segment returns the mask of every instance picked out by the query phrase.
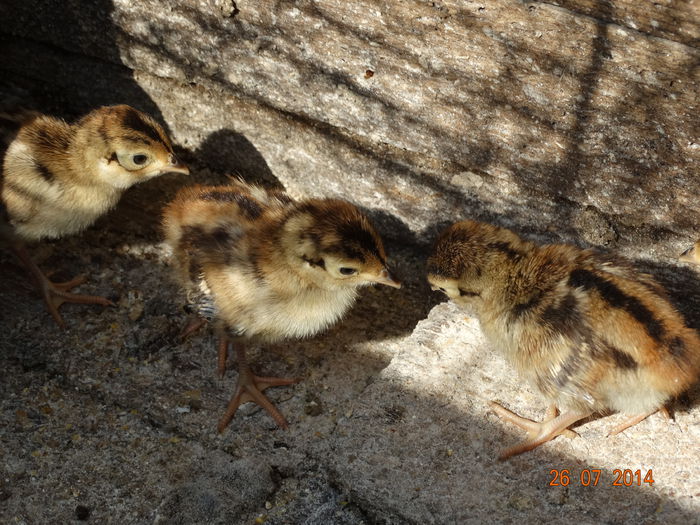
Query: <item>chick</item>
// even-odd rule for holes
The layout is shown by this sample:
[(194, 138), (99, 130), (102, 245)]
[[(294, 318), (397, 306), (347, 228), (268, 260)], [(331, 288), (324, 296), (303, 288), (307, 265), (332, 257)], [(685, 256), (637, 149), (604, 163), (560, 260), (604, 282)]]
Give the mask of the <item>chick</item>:
[(697, 240), (691, 248), (683, 252), (679, 258), (682, 261), (696, 264), (700, 264), (700, 240)]
[(267, 343), (314, 335), (338, 321), (353, 304), (361, 286), (378, 283), (400, 288), (400, 283), (393, 278), (388, 270), (382, 241), (369, 221), (355, 206), (342, 200), (314, 199), (296, 202), (281, 192), (267, 190), (235, 180), (231, 185), (210, 187), (196, 186), (183, 189), (163, 213), (166, 242), (172, 247), (177, 275), (187, 292), (190, 303), (201, 316), (214, 321), (219, 337), (219, 369), (223, 370), (230, 341), (236, 350), (239, 371), (238, 384), (218, 427), (220, 432), (228, 425), (240, 404), (251, 400), (264, 407), (280, 427), (287, 428), (287, 421), (262, 393), (266, 387), (293, 384), (293, 379), (259, 377), (253, 374), (246, 360), (245, 345), (254, 342)]
[(31, 259), (23, 242), (47, 238), (58, 238), (83, 230), (116, 205), (122, 193), (132, 185), (167, 172), (189, 173), (187, 167), (180, 163), (174, 154), (171, 142), (160, 125), (144, 113), (125, 105), (97, 108), (73, 125), (52, 117), (27, 112), (21, 128), (8, 148), (4, 159), (2, 183), (0, 189), (0, 237), (7, 242), (34, 279), (52, 316), (59, 325), (64, 325), (57, 308), (64, 302), (112, 305), (111, 301), (101, 297), (72, 294), (69, 290), (85, 281), (82, 276), (65, 283), (52, 283)]
[(662, 287), (646, 274), (638, 273), (625, 261), (567, 245), (538, 246), (505, 229), (482, 223), (464, 221), (452, 225), (440, 235), (428, 263), (428, 279), (433, 289), (442, 291), (455, 302), (475, 313), (487, 338), (531, 385), (542, 393), (551, 403), (545, 421), (538, 423), (518, 416), (493, 402), (491, 406), (499, 416), (527, 430), (531, 439), (502, 453), (502, 459), (530, 450), (560, 434), (574, 434), (567, 427), (592, 414), (619, 411), (630, 417), (609, 434), (617, 434), (664, 407), (665, 403), (688, 388), (698, 376), (700, 369), (700, 339), (669, 302)]

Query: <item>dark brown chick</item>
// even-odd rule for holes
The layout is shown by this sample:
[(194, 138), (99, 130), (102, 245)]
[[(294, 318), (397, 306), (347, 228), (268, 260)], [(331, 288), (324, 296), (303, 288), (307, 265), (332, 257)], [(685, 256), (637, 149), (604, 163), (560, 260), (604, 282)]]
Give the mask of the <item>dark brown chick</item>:
[(174, 251), (174, 266), (191, 302), (202, 317), (215, 321), (220, 336), (219, 369), (223, 373), (229, 341), (235, 346), (239, 370), (238, 386), (218, 427), (221, 432), (230, 421), (241, 403), (252, 400), (266, 409), (280, 427), (287, 428), (287, 421), (261, 392), (267, 387), (294, 383), (291, 379), (263, 378), (253, 375), (245, 359), (245, 345), (254, 342), (273, 342), (314, 335), (338, 321), (353, 304), (361, 286), (377, 283), (400, 287), (389, 273), (382, 241), (369, 221), (356, 207), (346, 201), (318, 198), (295, 203), (284, 193), (267, 190), (238, 181), (228, 186), (207, 187), (197, 186), (183, 189), (166, 209), (164, 215), (165, 238)]
[(31, 273), (51, 314), (59, 325), (64, 325), (57, 308), (64, 302), (112, 305), (110, 301), (101, 297), (71, 294), (69, 290), (83, 282), (82, 277), (60, 284), (49, 281), (31, 259), (24, 245), (24, 241), (35, 241), (45, 238), (57, 238), (82, 231), (115, 205), (124, 191), (132, 185), (167, 172), (188, 173), (188, 169), (175, 158), (170, 140), (160, 125), (144, 113), (125, 105), (98, 108), (73, 125), (53, 117), (29, 114), (15, 138), (9, 146), (4, 159), (0, 199), (3, 214), (0, 234)]
[(487, 338), (531, 385), (542, 393), (551, 404), (546, 419), (540, 424), (518, 416), (495, 403), (491, 404), (499, 416), (529, 431), (530, 440), (502, 452), (501, 459), (530, 450), (562, 433), (572, 434), (567, 427), (591, 414), (618, 411), (630, 417), (612, 431), (611, 435), (622, 431), (664, 407), (671, 398), (683, 392), (697, 379), (700, 369), (700, 339), (669, 302), (662, 287), (648, 275), (637, 272), (626, 262), (569, 245), (536, 245), (520, 238), (511, 231), (487, 224), (465, 221), (454, 224), (441, 234), (428, 261), (428, 279), (434, 289), (443, 291), (454, 301), (475, 313)]

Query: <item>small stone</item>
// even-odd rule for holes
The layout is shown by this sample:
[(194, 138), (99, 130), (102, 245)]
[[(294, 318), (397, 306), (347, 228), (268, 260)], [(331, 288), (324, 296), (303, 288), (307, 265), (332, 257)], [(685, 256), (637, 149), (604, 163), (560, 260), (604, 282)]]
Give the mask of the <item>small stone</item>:
[(321, 402), (319, 398), (314, 395), (307, 395), (306, 402), (304, 409), (305, 414), (312, 416), (320, 416), (323, 412), (323, 407)]
[(404, 418), (405, 413), (406, 411), (405, 406), (395, 405), (384, 409), (387, 421), (391, 424), (401, 422)]
[(532, 509), (534, 506), (532, 499), (525, 495), (521, 494), (514, 494), (509, 498), (508, 503), (510, 507), (520, 511), (524, 511)]
[(128, 309), (128, 316), (131, 321), (137, 321), (143, 315), (145, 304), (141, 292), (137, 290), (130, 290), (121, 302), (123, 305), (125, 302)]

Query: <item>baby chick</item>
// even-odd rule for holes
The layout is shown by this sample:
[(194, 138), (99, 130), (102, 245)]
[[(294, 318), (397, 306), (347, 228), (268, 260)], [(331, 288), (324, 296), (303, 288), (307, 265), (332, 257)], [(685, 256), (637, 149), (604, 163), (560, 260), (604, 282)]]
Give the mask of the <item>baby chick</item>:
[(700, 264), (700, 241), (699, 239), (692, 247), (682, 253), (678, 260), (685, 262), (687, 262), (696, 264)]
[(166, 209), (164, 215), (165, 238), (173, 250), (176, 271), (188, 294), (189, 301), (202, 317), (215, 321), (219, 337), (219, 369), (223, 372), (229, 341), (236, 349), (239, 372), (238, 383), (225, 414), (217, 425), (220, 432), (228, 425), (240, 404), (251, 400), (266, 409), (280, 427), (287, 428), (286, 419), (261, 392), (267, 387), (295, 383), (293, 379), (259, 377), (253, 374), (246, 361), (245, 344), (252, 342), (268, 343), (316, 334), (338, 321), (354, 302), (360, 287), (376, 283), (400, 288), (400, 284), (389, 273), (382, 241), (369, 221), (355, 206), (342, 200), (314, 199), (296, 202), (282, 192), (267, 190), (235, 180), (231, 185), (210, 187), (196, 186), (183, 189)]
[(83, 230), (116, 205), (122, 193), (131, 186), (166, 172), (189, 173), (187, 167), (180, 163), (174, 154), (171, 142), (161, 126), (147, 115), (129, 106), (120, 105), (96, 109), (73, 125), (52, 117), (28, 113), (21, 128), (8, 148), (4, 159), (2, 185), (0, 189), (1, 214), (0, 237), (6, 241), (31, 274), (39, 288), (50, 313), (59, 325), (64, 325), (57, 308), (64, 302), (112, 305), (111, 301), (101, 297), (73, 294), (68, 291), (83, 282), (82, 276), (65, 283), (52, 283), (32, 261), (24, 245), (24, 241), (35, 241), (44, 238), (57, 238)]
[(627, 262), (569, 245), (536, 245), (520, 238), (511, 231), (487, 224), (465, 221), (452, 225), (440, 235), (428, 263), (428, 279), (433, 289), (441, 290), (455, 302), (473, 311), (478, 316), (484, 334), (526, 380), (552, 403), (544, 422), (538, 423), (518, 416), (493, 402), (492, 406), (499, 416), (527, 430), (530, 440), (501, 453), (502, 459), (530, 450), (562, 433), (574, 434), (566, 428), (596, 412), (619, 411), (630, 417), (609, 434), (617, 434), (664, 407), (665, 403), (688, 388), (700, 372), (700, 339), (669, 302), (662, 287), (646, 274), (638, 273)]

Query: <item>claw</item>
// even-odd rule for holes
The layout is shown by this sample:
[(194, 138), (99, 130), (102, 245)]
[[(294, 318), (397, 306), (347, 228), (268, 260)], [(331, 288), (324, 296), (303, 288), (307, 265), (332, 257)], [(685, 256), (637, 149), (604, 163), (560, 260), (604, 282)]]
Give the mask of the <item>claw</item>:
[[(247, 402), (254, 402), (266, 410), (281, 429), (288, 429), (288, 424), (285, 418), (262, 392), (269, 387), (290, 385), (300, 381), (295, 378), (290, 379), (286, 378), (264, 377), (254, 375), (247, 363), (245, 356), (245, 349), (240, 345), (236, 345), (239, 370), (239, 376), (236, 388), (224, 414), (217, 425), (217, 429), (221, 433), (231, 421), (240, 405)], [(228, 342), (227, 338), (221, 338), (219, 347), (221, 360), (221, 348), (224, 347), (224, 352), (227, 352)]]

